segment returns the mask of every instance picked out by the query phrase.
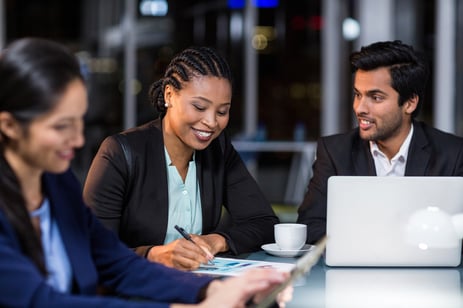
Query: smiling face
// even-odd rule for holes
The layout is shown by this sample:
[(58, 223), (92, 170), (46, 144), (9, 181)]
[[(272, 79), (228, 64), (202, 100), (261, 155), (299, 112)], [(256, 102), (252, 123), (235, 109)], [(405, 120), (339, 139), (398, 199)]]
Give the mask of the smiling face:
[(206, 148), (223, 130), (227, 126), (229, 119), (229, 112), (231, 105), (231, 86), (229, 81), (223, 78), (213, 77), (205, 76), (207, 77), (194, 77), (188, 82), (184, 82), (182, 90), (177, 90), (168, 84), (165, 89), (165, 101), (168, 105), (167, 111), (163, 120), (164, 138), (166, 146), (173, 145), (178, 149), (183, 148), (183, 150), (201, 150)]
[(83, 118), (87, 108), (87, 94), (86, 89), (81, 80), (76, 80), (70, 83), (54, 108), (47, 113), (40, 116), (33, 120), (27, 128), (22, 127), (8, 112), (0, 113), (0, 123), (3, 133), (8, 137), (9, 141), (5, 150), (5, 156), (16, 173), (25, 174), (40, 174), (44, 171), (55, 173), (63, 172), (68, 169), (73, 158), (75, 149), (83, 146), (84, 142), (84, 138), (83, 134), (84, 124)]
[(383, 67), (369, 71), (358, 70), (355, 75), (354, 86), (354, 97), (353, 108), (358, 121), (360, 135), (362, 139), (376, 141), (380, 147), (387, 147), (400, 148), (400, 146), (408, 134), (411, 126), (411, 114), (416, 107), (418, 102), (417, 96), (405, 102), (402, 106), (399, 106), (399, 94), (391, 85), (391, 78), (388, 68)]

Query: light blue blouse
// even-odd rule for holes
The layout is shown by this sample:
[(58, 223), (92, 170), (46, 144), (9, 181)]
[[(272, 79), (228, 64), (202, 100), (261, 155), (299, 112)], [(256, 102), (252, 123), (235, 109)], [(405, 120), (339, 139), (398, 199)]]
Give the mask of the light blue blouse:
[(166, 235), (164, 245), (182, 237), (175, 229), (174, 226), (178, 225), (184, 228), (188, 233), (197, 234), (201, 234), (202, 230), (202, 220), (201, 201), (199, 188), (199, 184), (197, 180), (196, 174), (195, 153), (189, 164), (186, 178), (184, 183), (175, 166), (171, 165), (171, 159), (166, 149), (164, 148), (165, 152), (168, 183), (168, 204), (169, 208), (168, 213), (168, 221)]
[(51, 215), (49, 200), (45, 199), (40, 207), (31, 213), (31, 217), (39, 217), (40, 221), (42, 247), (44, 251), (46, 268), (48, 272), (47, 283), (54, 288), (62, 292), (71, 292), (72, 272), (71, 266), (62, 240), (58, 226), (55, 220)]

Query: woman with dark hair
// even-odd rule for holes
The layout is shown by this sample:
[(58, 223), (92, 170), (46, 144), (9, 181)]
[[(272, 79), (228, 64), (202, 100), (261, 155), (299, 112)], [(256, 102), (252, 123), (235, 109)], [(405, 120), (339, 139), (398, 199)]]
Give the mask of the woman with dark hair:
[[(279, 221), (271, 207), (231, 143), (230, 137), (224, 132), (229, 120), (232, 95), (232, 75), (227, 63), (215, 50), (205, 47), (187, 48), (172, 59), (166, 70), (163, 78), (153, 84), (150, 90), (150, 99), (160, 114), (159, 118), (140, 126), (107, 138), (102, 144), (91, 165), (84, 188), (84, 199), (106, 226), (117, 233), (123, 242), (147, 259), (182, 269), (195, 269), (216, 254), (225, 252), (237, 254), (259, 250), (262, 244), (273, 242), (273, 225)], [(198, 246), (184, 239), (175, 229), (175, 225), (180, 225), (191, 235)], [(228, 225), (220, 224), (223, 213), (224, 207), (230, 220)]]
[[(118, 240), (114, 233), (106, 229), (83, 203), (80, 186), (69, 168), (75, 150), (84, 144), (83, 129), (84, 125), (83, 118), (87, 108), (87, 91), (75, 57), (59, 44), (39, 39), (22, 39), (10, 45), (0, 56), (0, 287), (0, 307), (179, 307), (200, 302), (199, 307), (241, 307), (250, 299), (259, 299), (288, 275), (272, 271), (253, 271), (236, 278), (217, 280), (169, 268), (157, 263), (149, 262), (135, 254)], [(98, 287), (108, 288), (118, 297), (97, 296)]]

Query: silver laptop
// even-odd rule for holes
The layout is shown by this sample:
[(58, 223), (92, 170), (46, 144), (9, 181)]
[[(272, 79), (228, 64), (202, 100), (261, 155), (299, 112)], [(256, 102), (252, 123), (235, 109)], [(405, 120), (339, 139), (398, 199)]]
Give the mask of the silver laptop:
[(463, 298), (461, 293), (460, 272), (456, 269), (448, 268), (336, 268), (331, 267), (326, 271), (325, 292), (325, 308), (385, 308), (396, 307), (419, 308), (430, 307), (439, 308), (450, 308), (463, 307)]
[(387, 177), (365, 176), (333, 176), (328, 179), (327, 212), (327, 242), (325, 258), (326, 266), (340, 266), (429, 267), (452, 267), (460, 265), (462, 252), (461, 239), (455, 247), (438, 247), (430, 245), (425, 249), (417, 243), (410, 241), (409, 230), (411, 216), (418, 211), (431, 207), (450, 215), (463, 212), (463, 177)]

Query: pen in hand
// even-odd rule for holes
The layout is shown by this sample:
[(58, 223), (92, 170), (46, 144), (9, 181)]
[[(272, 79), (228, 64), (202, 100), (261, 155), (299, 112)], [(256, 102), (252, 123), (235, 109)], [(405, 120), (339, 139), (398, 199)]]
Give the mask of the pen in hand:
[(177, 225), (175, 225), (175, 229), (182, 235), (182, 237), (191, 242), (199, 247), (205, 252), (208, 259), (208, 263), (212, 265), (215, 264), (211, 261), (214, 257), (211, 252), (210, 252), (204, 247), (199, 245), (195, 242), (193, 240), (189, 233), (188, 233), (181, 227)]

